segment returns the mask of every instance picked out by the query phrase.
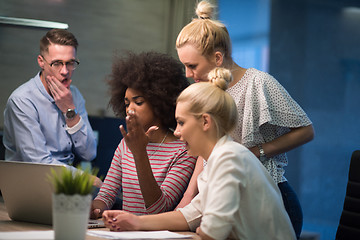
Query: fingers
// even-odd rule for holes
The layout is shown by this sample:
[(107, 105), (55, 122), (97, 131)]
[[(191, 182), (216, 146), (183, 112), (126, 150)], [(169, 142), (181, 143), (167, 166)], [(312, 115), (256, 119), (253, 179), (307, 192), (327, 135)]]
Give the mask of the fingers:
[(135, 113), (136, 112), (132, 110), (128, 110), (127, 113), (127, 115), (134, 115)]
[(127, 113), (126, 119), (125, 117), (128, 132), (133, 132), (131, 131), (136, 130), (137, 127), (139, 127), (139, 124), (137, 120), (137, 117), (134, 111), (133, 110), (129, 110)]
[(93, 219), (97, 219), (101, 217), (101, 210), (99, 209), (93, 209), (90, 213), (90, 218)]
[[(46, 76), (46, 81), (49, 88), (49, 89), (53, 95), (58, 96), (67, 95), (70, 91), (70, 89), (69, 89), (60, 82), (56, 77), (52, 76)], [(72, 81), (70, 78), (67, 82), (68, 86), (69, 84), (69, 87)]]
[(148, 135), (149, 137), (150, 134), (159, 129), (159, 127), (157, 126), (152, 126), (147, 130), (146, 135)]
[[(137, 118), (137, 116), (133, 110), (129, 110), (128, 109), (126, 118), (127, 129), (128, 133), (130, 133), (134, 131), (140, 130), (141, 129), (142, 131), (143, 128)], [(151, 126), (146, 132), (145, 134), (149, 136), (149, 134), (150, 134), (155, 131), (159, 129), (159, 127), (157, 126)]]
[(120, 130), (124, 138), (128, 134), (133, 134), (139, 130), (140, 128), (142, 131), (142, 128), (140, 124), (137, 119), (137, 117), (134, 111), (133, 110), (129, 110), (125, 119), (126, 120), (127, 134), (123, 126), (122, 129), (120, 125)]
[[(119, 128), (122, 135), (125, 139), (125, 140), (132, 135), (136, 134), (137, 133), (143, 132), (142, 126), (135, 120), (137, 119), (130, 119), (132, 118), (131, 116), (127, 116), (126, 118), (127, 132), (122, 124), (121, 126), (120, 124)], [(157, 126), (151, 126), (145, 133), (145, 135), (149, 137), (154, 132), (160, 128)]]
[(46, 79), (47, 85), (53, 97), (55, 98), (57, 93), (54, 88), (53, 83), (53, 81), (51, 77), (47, 76)]
[[(63, 91), (68, 88), (64, 86), (60, 80), (59, 80), (54, 76), (46, 76), (46, 81), (53, 86), (54, 89), (57, 89)], [(67, 83), (70, 85), (72, 81), (73, 80), (69, 79), (68, 78)]]
[(125, 129), (123, 125), (120, 125), (119, 128), (121, 133), (124, 138), (127, 136), (127, 131), (126, 133)]
[(49, 89), (53, 95), (54, 97), (54, 95), (58, 95), (60, 91), (61, 91), (63, 87), (61, 83), (53, 76), (47, 76), (46, 79)]
[(96, 188), (101, 188), (101, 187), (103, 183), (101, 179), (95, 176), (92, 177), (94, 177), (94, 181), (93, 186), (98, 187)]
[[(58, 107), (62, 112), (66, 112), (66, 110), (70, 108), (72, 109), (75, 107), (74, 104), (71, 91), (71, 90), (62, 84), (56, 77), (52, 76), (46, 76), (46, 80), (50, 93), (54, 99), (56, 104)], [(67, 83), (70, 87), (71, 80), (70, 78)]]
[(196, 230), (196, 234), (199, 235), (201, 234), (201, 230), (200, 227), (197, 227)]
[(123, 212), (122, 210), (107, 210), (103, 212), (103, 218), (104, 222), (107, 221), (114, 221), (115, 218), (115, 222), (116, 221), (115, 217)]
[(94, 216), (95, 214), (96, 218), (100, 218), (101, 216), (101, 210), (99, 209), (94, 209)]
[(135, 231), (140, 230), (140, 226), (139, 217), (131, 213), (125, 211), (119, 210), (109, 210), (104, 212), (103, 216), (103, 220), (106, 227), (110, 229), (112, 231)]
[(118, 216), (124, 212), (125, 211), (117, 210), (106, 210), (108, 211), (104, 211), (103, 216), (103, 220), (105, 227), (109, 228), (112, 231), (120, 231), (120, 227), (118, 227), (116, 223), (117, 221), (117, 216)]

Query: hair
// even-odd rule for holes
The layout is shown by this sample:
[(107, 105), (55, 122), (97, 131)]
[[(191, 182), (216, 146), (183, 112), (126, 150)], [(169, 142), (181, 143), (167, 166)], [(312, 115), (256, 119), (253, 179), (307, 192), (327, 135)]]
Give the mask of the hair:
[(193, 84), (184, 90), (177, 99), (177, 103), (182, 102), (188, 102), (190, 106), (188, 110), (191, 114), (198, 118), (199, 118), (205, 113), (209, 114), (212, 118), (214, 120), (219, 138), (233, 130), (237, 122), (238, 112), (234, 101), (230, 94), (225, 91), (228, 87), (228, 85), (232, 80), (232, 76), (230, 70), (224, 68), (216, 67), (208, 74), (209, 82), (201, 82)]
[(151, 106), (155, 115), (161, 122), (163, 128), (176, 128), (176, 123), (175, 116), (176, 100), (177, 96), (190, 84), (184, 74), (183, 64), (166, 54), (151, 52), (145, 52), (138, 54), (131, 52), (127, 52), (125, 56), (121, 57), (115, 56), (112, 68), (112, 74), (108, 77), (107, 81), (110, 87), (110, 92), (111, 98), (109, 104), (112, 108), (116, 116), (121, 117), (126, 117), (126, 109), (124, 100), (126, 91), (129, 87), (142, 93), (144, 98)]
[(49, 31), (48, 31), (45, 36), (42, 37), (40, 41), (40, 54), (45, 54), (43, 53), (48, 52), (48, 49), (51, 44), (57, 44), (62, 45), (73, 46), (77, 51), (78, 43), (78, 42), (74, 35), (70, 32), (66, 30), (62, 29), (53, 29)]
[(198, 3), (195, 11), (198, 17), (194, 19), (182, 29), (177, 38), (176, 43), (176, 48), (179, 48), (183, 46), (188, 43), (191, 44), (200, 51), (201, 54), (207, 58), (217, 51), (219, 51), (223, 54), (225, 62), (232, 62), (232, 50), (230, 37), (227, 29), (225, 25), (219, 21), (212, 19), (214, 12), (215, 6), (210, 3), (206, 1), (202, 1)]

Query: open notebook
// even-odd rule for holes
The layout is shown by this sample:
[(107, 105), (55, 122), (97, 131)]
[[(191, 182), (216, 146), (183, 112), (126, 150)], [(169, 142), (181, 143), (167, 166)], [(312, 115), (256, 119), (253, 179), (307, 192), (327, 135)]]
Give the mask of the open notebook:
[[(4, 200), (5, 206), (9, 216), (12, 220), (52, 225), (52, 190), (50, 182), (47, 179), (48, 174), (50, 174), (52, 168), (56, 171), (60, 171), (64, 166), (48, 164), (6, 161), (0, 160), (0, 189)], [(101, 220), (89, 220), (89, 228), (98, 227), (104, 226)]]

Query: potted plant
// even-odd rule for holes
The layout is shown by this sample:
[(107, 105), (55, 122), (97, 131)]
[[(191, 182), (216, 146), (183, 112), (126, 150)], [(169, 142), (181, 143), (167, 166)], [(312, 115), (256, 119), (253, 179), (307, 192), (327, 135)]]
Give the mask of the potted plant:
[(64, 167), (60, 172), (52, 169), (49, 179), (53, 186), (54, 191), (52, 196), (53, 202), (53, 227), (56, 240), (80, 239), (79, 240), (85, 239), (91, 203), (92, 199), (93, 185), (97, 171), (95, 169), (91, 174), (89, 169), (85, 170), (85, 171), (78, 169)]

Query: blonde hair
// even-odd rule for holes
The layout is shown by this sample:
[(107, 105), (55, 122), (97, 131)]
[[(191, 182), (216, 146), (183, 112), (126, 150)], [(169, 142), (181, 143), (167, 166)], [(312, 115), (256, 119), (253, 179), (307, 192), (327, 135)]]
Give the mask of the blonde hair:
[(225, 25), (219, 21), (212, 19), (214, 14), (215, 6), (210, 3), (206, 1), (202, 1), (198, 3), (195, 11), (198, 17), (194, 19), (182, 29), (177, 38), (176, 43), (176, 48), (180, 48), (186, 44), (189, 43), (199, 50), (201, 54), (207, 58), (217, 51), (220, 51), (223, 55), (225, 62), (232, 62), (231, 53), (231, 42), (229, 34), (227, 29)]
[(186, 88), (179, 96), (176, 103), (183, 102), (190, 102), (188, 111), (197, 118), (199, 118), (205, 113), (209, 114), (214, 121), (217, 129), (217, 133), (219, 138), (228, 133), (234, 128), (237, 122), (238, 114), (236, 105), (231, 95), (226, 92), (228, 85), (232, 80), (232, 76), (230, 70), (223, 68), (217, 67), (210, 72), (208, 76), (209, 78), (209, 82), (201, 82), (193, 84)]

